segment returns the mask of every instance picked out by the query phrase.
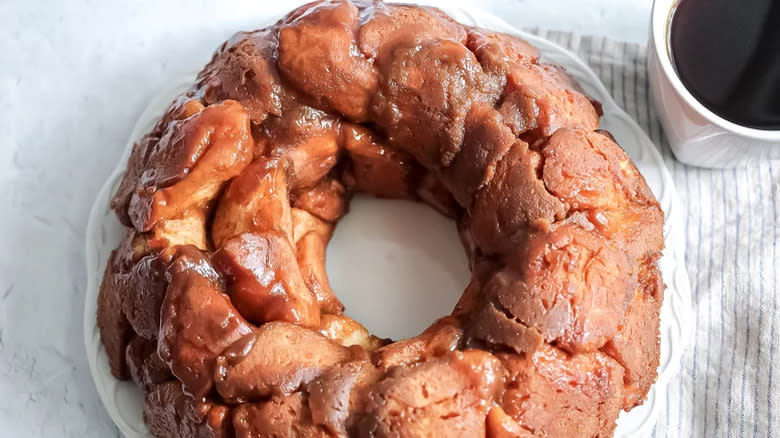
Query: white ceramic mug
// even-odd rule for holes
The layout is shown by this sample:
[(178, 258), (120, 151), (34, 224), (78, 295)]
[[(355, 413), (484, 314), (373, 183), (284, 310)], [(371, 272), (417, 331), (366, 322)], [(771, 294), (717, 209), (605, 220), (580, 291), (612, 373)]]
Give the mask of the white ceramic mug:
[[(673, 9), (678, 0), (655, 0), (651, 16), (650, 37), (647, 50), (649, 78), (652, 98), (666, 132), (668, 140), (677, 159), (687, 164), (705, 167), (721, 168), (732, 167), (758, 160), (780, 159), (780, 130), (766, 130), (744, 127), (719, 117), (700, 103), (685, 87), (677, 75), (672, 63), (668, 42), (668, 26)], [(767, 56), (779, 56), (776, 54), (767, 54)]]

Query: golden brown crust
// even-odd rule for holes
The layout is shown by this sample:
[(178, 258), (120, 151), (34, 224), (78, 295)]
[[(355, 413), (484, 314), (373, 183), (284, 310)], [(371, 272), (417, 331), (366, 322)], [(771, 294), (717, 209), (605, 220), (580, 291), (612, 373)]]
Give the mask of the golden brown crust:
[(232, 304), (251, 322), (258, 325), (271, 321), (285, 321), (309, 327), (319, 326), (320, 312), (316, 296), (306, 286), (296, 259), (294, 248), (284, 235), (274, 232), (266, 232), (261, 234), (243, 233), (227, 241), (222, 248), (214, 253), (212, 259), (215, 265), (224, 274), (230, 288)]
[(502, 408), (518, 425), (532, 436), (611, 436), (615, 426), (614, 421), (622, 406), (623, 369), (616, 361), (599, 352), (583, 353), (571, 356), (553, 346), (545, 345), (532, 354), (518, 355), (499, 355), (507, 371), (507, 385), (501, 401)]
[(243, 403), (234, 409), (233, 422), (236, 438), (331, 438), (327, 430), (312, 422), (308, 399), (305, 393), (299, 392), (286, 396), (276, 396), (267, 401), (256, 403)]
[(334, 178), (326, 178), (314, 187), (301, 189), (293, 192), (293, 207), (304, 210), (312, 214), (329, 223), (334, 223), (342, 217), (348, 212), (349, 193), (342, 183), (338, 180)]
[(372, 67), (372, 63), (358, 51), (354, 37), (359, 24), (359, 9), (350, 2), (337, 1), (335, 2), (319, 2), (304, 6), (305, 12), (294, 15), (282, 23), (279, 31), (278, 66), (284, 78), (300, 91), (314, 98), (323, 108), (332, 109), (355, 121), (362, 121), (366, 119), (372, 97), (375, 93), (377, 81), (376, 74)]
[(478, 28), (469, 28), (468, 33), (468, 40), (466, 44), (469, 49), (474, 52), (484, 70), (500, 78), (506, 75), (511, 67), (516, 63), (531, 64), (537, 63), (540, 56), (539, 50), (524, 40), (511, 35), (500, 33)]
[(120, 275), (121, 266), (119, 260), (121, 248), (113, 251), (108, 261), (98, 295), (97, 312), (97, 323), (103, 345), (107, 354), (112, 375), (118, 379), (125, 379), (129, 376), (124, 352), (132, 336), (132, 330), (126, 316), (122, 310), (121, 290), (122, 286)]
[(655, 261), (651, 259), (647, 261), (640, 276), (640, 288), (636, 292), (632, 301), (626, 310), (624, 321), (616, 334), (604, 347), (603, 351), (622, 365), (625, 369), (624, 382), (624, 409), (628, 410), (642, 403), (647, 393), (657, 377), (657, 370), (660, 360), (660, 340), (658, 336), (660, 321), (659, 317), (661, 305), (663, 298), (663, 284), (661, 280), (661, 276)]
[[(220, 47), (191, 90), (175, 101), (148, 134), (136, 143), (112, 205), (123, 224), (133, 227), (109, 260), (99, 296), (97, 322), (114, 375), (133, 378), (147, 393), (144, 414), (153, 434), (163, 437), (485, 437), (612, 436), (618, 412), (641, 403), (656, 377), (659, 355), (658, 329), (663, 287), (657, 262), (663, 246), (663, 213), (638, 170), (608, 132), (598, 130), (600, 109), (560, 67), (540, 63), (537, 49), (517, 37), (461, 25), (437, 9), (364, 0), (322, 0), (300, 7), (267, 29), (237, 34)], [(422, 201), (456, 221), (473, 277), (454, 310), (417, 336), (396, 342), (377, 338), (348, 316), (330, 286), (325, 268), (326, 246), (353, 193)]]
[(503, 367), (495, 356), (479, 350), (467, 350), (454, 352), (410, 366), (395, 368), (373, 386), (367, 396), (367, 402), (354, 427), (354, 436), (400, 437), (476, 437), (485, 435), (485, 421), (490, 404), (499, 396), (503, 382)]
[(356, 360), (339, 364), (330, 368), (309, 384), (307, 388), (312, 419), (314, 423), (323, 427), (335, 437), (345, 437), (349, 435), (347, 431), (353, 429), (356, 419), (353, 413), (363, 410), (368, 401), (369, 391), (383, 373), (366, 360)]
[(353, 124), (348, 124), (343, 127), (343, 137), (344, 147), (349, 159), (342, 178), (347, 188), (353, 191), (371, 194), (378, 197), (404, 199), (412, 197), (414, 193), (415, 176), (420, 170), (409, 154), (385, 145), (373, 134), (367, 128)]
[(274, 53), (278, 44), (274, 29), (265, 29), (253, 32), (238, 32), (222, 45), (215, 53), (211, 61), (199, 74), (197, 80), (198, 93), (207, 106), (228, 99), (236, 100), (246, 109), (253, 123), (260, 124), (269, 116), (280, 116), (284, 91), (276, 65), (273, 61)]
[(432, 357), (441, 356), (458, 348), (462, 337), (462, 331), (456, 318), (452, 317), (445, 317), (435, 322), (420, 335), (386, 345), (373, 353), (372, 360), (375, 365), (384, 369), (407, 366), (423, 361)]
[(337, 163), (339, 158), (341, 123), (340, 117), (332, 115), (295, 101), (284, 101), (282, 116), (270, 118), (257, 130), (261, 133), (256, 134), (255, 157), (264, 154), (273, 157), (285, 157), (289, 163), (289, 184), (291, 190), (314, 186), (324, 178)]
[(380, 81), (379, 91), (374, 104), (376, 111), (375, 121), (380, 129), (386, 133), (390, 143), (408, 152), (423, 166), (430, 169), (449, 166), (460, 150), (464, 137), (466, 117), (472, 105), (497, 99), (500, 89), (482, 71), (473, 53), (460, 43), (449, 39), (423, 41), (418, 45), (395, 46), (392, 58), (377, 58)]
[(146, 395), (143, 413), (144, 420), (153, 434), (159, 437), (217, 438), (228, 438), (233, 435), (229, 409), (225, 406), (208, 402), (197, 401), (184, 392), (180, 383), (172, 381), (153, 386)]
[(243, 337), (251, 333), (252, 329), (231, 303), (230, 298), (224, 294), (221, 279), (203, 254), (194, 247), (180, 247), (168, 271), (169, 283), (162, 307), (160, 330), (158, 341), (158, 354), (169, 367), (174, 376), (181, 381), (184, 391), (196, 399), (200, 399), (209, 393), (213, 386), (217, 357), (226, 349)]
[(289, 173), (287, 161), (283, 159), (261, 157), (251, 163), (247, 169), (230, 182), (217, 207), (211, 229), (212, 238), (217, 249), (223, 247), (228, 240), (243, 233), (273, 231), (286, 235), (290, 240), (292, 236), (292, 220), (290, 208), (288, 177)]
[(157, 340), (160, 323), (160, 312), (166, 292), (167, 282), (165, 278), (165, 272), (172, 256), (170, 249), (160, 253), (147, 255), (138, 260), (129, 271), (128, 275), (123, 280), (126, 286), (122, 290), (122, 309), (135, 333), (148, 340)]
[(341, 314), (344, 307), (335, 295), (330, 286), (325, 269), (326, 248), (333, 231), (333, 225), (321, 220), (312, 214), (302, 209), (292, 208), (293, 226), (293, 242), (296, 253), (297, 261), (304, 283), (315, 296), (319, 305), (321, 312), (327, 314)]
[(128, 214), (135, 228), (140, 231), (148, 231), (161, 220), (181, 218), (193, 209), (208, 209), (226, 181), (239, 174), (251, 159), (251, 138), (249, 130), (249, 118), (241, 105), (231, 99), (210, 106), (187, 118), (170, 122), (149, 153), (146, 168), (138, 177), (135, 190), (129, 201)]
[(289, 395), (299, 390), (328, 368), (351, 357), (350, 349), (334, 342), (316, 332), (290, 323), (274, 321), (255, 329), (254, 333), (233, 344), (217, 358), (216, 388), (220, 395), (228, 402), (256, 401), (272, 395)]
[(478, 104), (471, 108), (464, 123), (464, 138), (460, 151), (455, 157), (450, 165), (441, 171), (443, 184), (448, 187), (454, 198), (462, 207), (469, 208), (476, 193), (486, 186), (492, 180), (495, 175), (498, 164), (509, 151), (515, 142), (515, 138), (510, 131), (504, 124), (501, 116), (488, 104)]
[(533, 432), (523, 428), (510, 416), (505, 412), (501, 406), (495, 405), (489, 411), (486, 421), (486, 438), (534, 438)]
[(128, 345), (126, 351), (126, 357), (129, 373), (133, 381), (140, 386), (146, 392), (153, 390), (155, 385), (171, 380), (173, 377), (167, 365), (161, 359), (157, 351), (157, 342), (146, 339), (139, 336), (135, 336)]

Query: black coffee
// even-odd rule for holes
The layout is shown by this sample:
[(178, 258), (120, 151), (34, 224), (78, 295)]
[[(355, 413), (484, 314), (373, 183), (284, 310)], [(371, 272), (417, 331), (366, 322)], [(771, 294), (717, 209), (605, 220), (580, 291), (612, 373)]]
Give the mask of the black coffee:
[(672, 58), (676, 70), (686, 88), (705, 106), (718, 115), (740, 125), (762, 129), (780, 129), (780, 0), (680, 0), (671, 19), (669, 39)]

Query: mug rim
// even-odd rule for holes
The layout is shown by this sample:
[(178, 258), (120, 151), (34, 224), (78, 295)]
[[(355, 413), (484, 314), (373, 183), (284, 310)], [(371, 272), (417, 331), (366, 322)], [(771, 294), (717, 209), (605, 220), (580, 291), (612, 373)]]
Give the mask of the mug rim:
[(684, 85), (673, 67), (667, 41), (668, 26), (675, 7), (680, 0), (654, 0), (651, 15), (651, 32), (652, 48), (655, 52), (665, 76), (679, 96), (699, 114), (712, 124), (724, 130), (743, 136), (759, 140), (780, 141), (780, 129), (764, 129), (752, 128), (740, 125), (720, 117), (698, 101)]

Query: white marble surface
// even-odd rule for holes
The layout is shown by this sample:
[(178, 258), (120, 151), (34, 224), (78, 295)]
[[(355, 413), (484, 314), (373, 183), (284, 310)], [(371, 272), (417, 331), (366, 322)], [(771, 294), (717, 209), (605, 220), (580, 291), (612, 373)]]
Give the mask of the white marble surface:
[[(225, 1), (217, 8), (212, 1), (200, 0), (187, 3), (146, 0), (129, 3), (79, 0), (59, 2), (0, 0), (0, 221), (0, 358), (0, 435), (11, 437), (112, 437), (118, 433), (101, 406), (87, 368), (81, 336), (84, 289), (84, 229), (90, 203), (115, 164), (133, 124), (144, 104), (167, 80), (198, 68), (208, 60), (211, 50), (235, 30), (255, 28), (252, 11), (263, 6), (261, 1)], [(644, 41), (651, 2), (647, 0), (484, 0), (477, 3), (521, 27), (541, 27), (610, 36), (621, 40)], [(271, 7), (281, 13), (298, 3), (276, 0)]]

